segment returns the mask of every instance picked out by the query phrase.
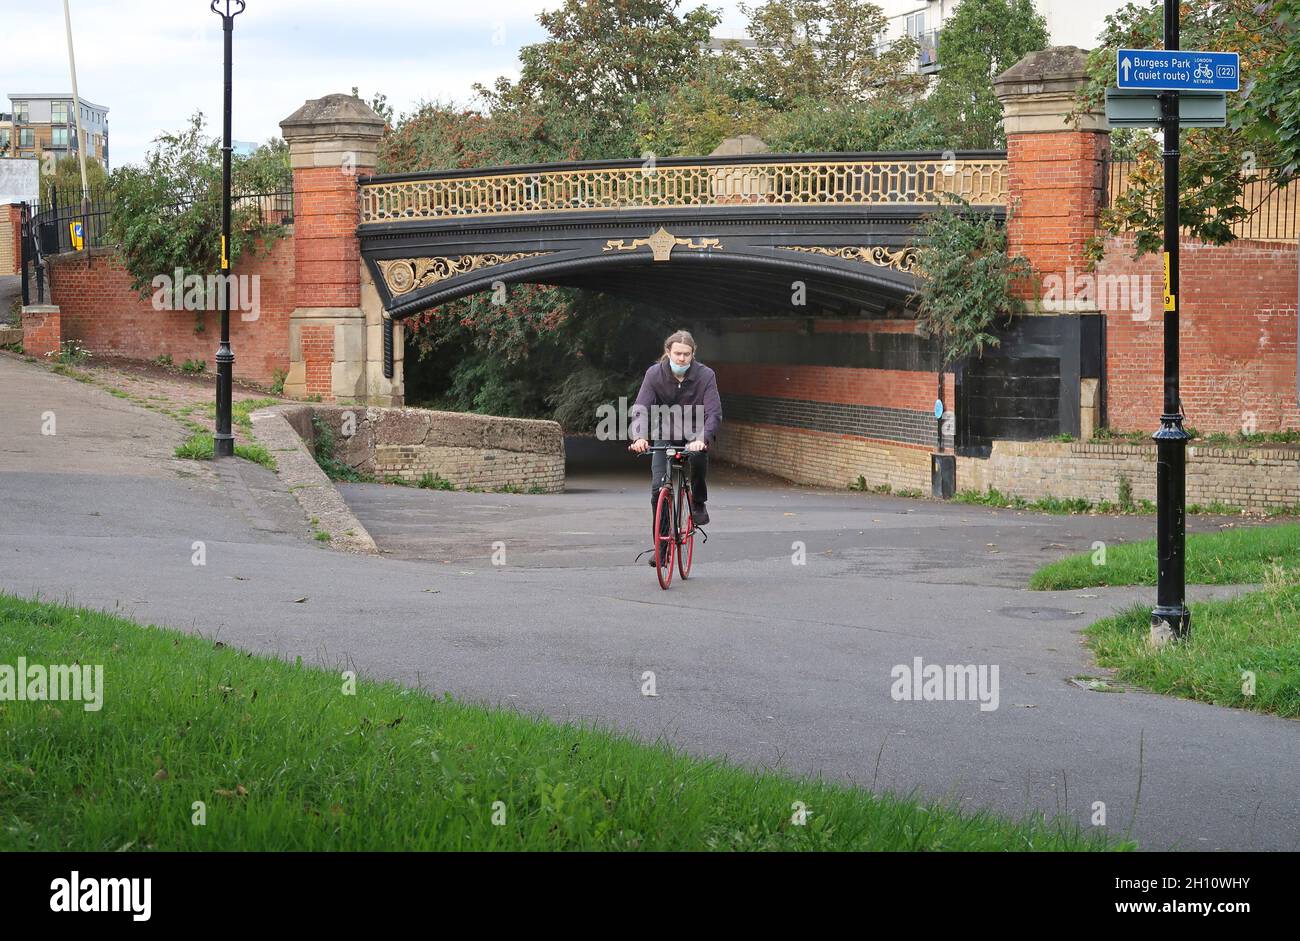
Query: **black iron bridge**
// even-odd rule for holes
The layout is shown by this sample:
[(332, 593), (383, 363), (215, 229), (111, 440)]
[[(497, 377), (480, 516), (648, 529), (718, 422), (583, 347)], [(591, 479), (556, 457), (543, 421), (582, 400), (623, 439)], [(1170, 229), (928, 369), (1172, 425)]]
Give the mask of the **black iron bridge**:
[(1001, 152), (935, 153), (778, 154), (598, 161), (374, 176), (360, 180), (360, 248), (389, 316), (398, 319), (501, 284), (533, 283), (601, 290), (705, 317), (747, 315), (784, 308), (801, 282), (805, 308), (812, 315), (878, 316), (903, 309), (917, 285), (914, 243), (924, 219), (948, 193), (1004, 218), (1007, 195), (1006, 156)]

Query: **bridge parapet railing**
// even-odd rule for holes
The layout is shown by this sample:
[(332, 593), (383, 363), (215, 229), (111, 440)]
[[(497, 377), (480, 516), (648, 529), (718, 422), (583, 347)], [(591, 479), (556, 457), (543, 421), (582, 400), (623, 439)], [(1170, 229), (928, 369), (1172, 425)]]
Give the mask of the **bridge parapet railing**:
[(993, 152), (949, 154), (747, 155), (742, 161), (731, 158), (670, 158), (655, 162), (613, 161), (449, 171), (370, 177), (360, 182), (361, 223), (388, 223), (521, 214), (746, 205), (793, 206), (866, 206), (938, 204), (944, 193), (957, 194), (977, 206), (1006, 207), (1008, 178), (1005, 154)]

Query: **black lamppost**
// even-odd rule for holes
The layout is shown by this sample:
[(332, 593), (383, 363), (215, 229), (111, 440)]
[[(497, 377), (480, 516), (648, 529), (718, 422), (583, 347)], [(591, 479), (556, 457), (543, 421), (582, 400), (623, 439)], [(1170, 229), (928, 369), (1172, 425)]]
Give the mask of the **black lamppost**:
[[(1167, 271), (1164, 335), (1164, 397), (1159, 429), (1153, 436), (1157, 444), (1157, 605), (1151, 612), (1152, 638), (1160, 642), (1169, 638), (1180, 639), (1189, 633), (1191, 617), (1185, 603), (1185, 472), (1188, 435), (1184, 429), (1179, 389), (1179, 162), (1180, 108), (1178, 91), (1164, 91), (1161, 96), (1163, 137), (1164, 205), (1164, 235)], [(1177, 0), (1164, 0), (1164, 49), (1179, 50), (1179, 5)]]
[(221, 329), (220, 344), (216, 355), (217, 379), (216, 424), (214, 438), (214, 457), (234, 456), (234, 438), (232, 432), (232, 395), (234, 354), (230, 344), (230, 263), (229, 259), (231, 195), (232, 40), (234, 18), (245, 10), (245, 0), (211, 0), (210, 9), (223, 18), (224, 44), (224, 110), (223, 119), (222, 178), (221, 291)]

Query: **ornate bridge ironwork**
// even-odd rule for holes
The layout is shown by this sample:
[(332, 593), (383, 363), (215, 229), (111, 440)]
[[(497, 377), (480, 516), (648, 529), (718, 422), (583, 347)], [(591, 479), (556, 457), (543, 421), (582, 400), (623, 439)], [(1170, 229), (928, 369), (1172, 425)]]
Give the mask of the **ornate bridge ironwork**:
[(399, 318), (502, 283), (532, 282), (583, 287), (686, 308), (696, 315), (750, 313), (789, 304), (793, 282), (804, 285), (809, 315), (826, 310), (871, 314), (902, 307), (916, 286), (914, 242), (924, 217), (948, 196), (964, 198), (975, 210), (1004, 216), (1007, 199), (1006, 154), (994, 153), (765, 155), (586, 162), (368, 177), (360, 182), (361, 249), (389, 314)]

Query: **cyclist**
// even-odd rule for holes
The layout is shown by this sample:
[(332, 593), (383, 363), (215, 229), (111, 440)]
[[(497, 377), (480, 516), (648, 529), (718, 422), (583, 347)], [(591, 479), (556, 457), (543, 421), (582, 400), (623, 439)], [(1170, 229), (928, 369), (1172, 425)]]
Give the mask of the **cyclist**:
[[(650, 435), (654, 436), (655, 446), (682, 445), (687, 452), (691, 471), (692, 511), (697, 525), (707, 525), (707, 448), (714, 441), (722, 419), (721, 405), (714, 370), (695, 360), (696, 344), (689, 331), (678, 330), (665, 339), (663, 356), (648, 368), (630, 414), (631, 452), (642, 453), (649, 447)], [(661, 451), (653, 454), (651, 473), (651, 502), (652, 522), (659, 491), (668, 477), (667, 455)]]

